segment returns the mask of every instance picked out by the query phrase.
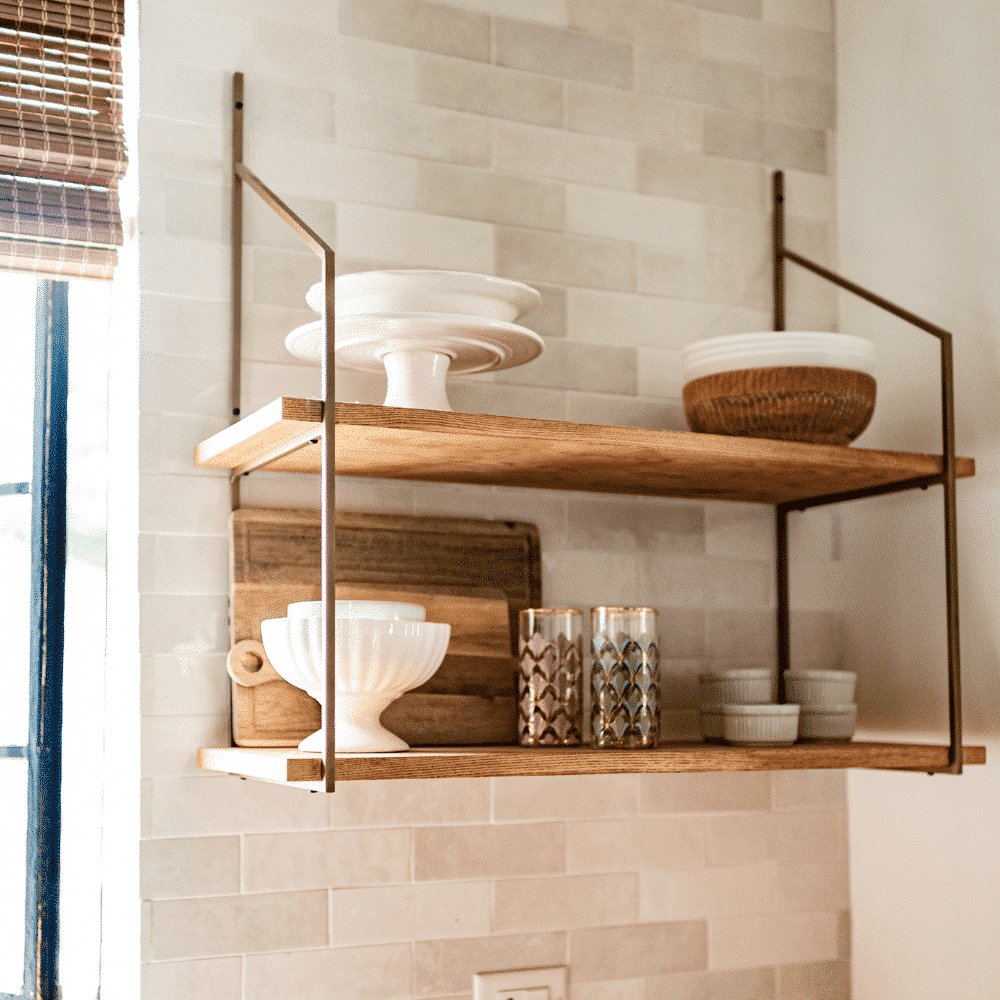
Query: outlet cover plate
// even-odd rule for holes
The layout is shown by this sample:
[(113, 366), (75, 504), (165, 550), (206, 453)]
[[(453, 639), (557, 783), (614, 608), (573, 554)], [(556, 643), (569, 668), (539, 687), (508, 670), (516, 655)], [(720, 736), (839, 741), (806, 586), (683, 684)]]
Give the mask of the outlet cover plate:
[(546, 967), (540, 968), (499, 971), (475, 974), (473, 981), (473, 1000), (536, 1000), (568, 1000), (567, 967)]

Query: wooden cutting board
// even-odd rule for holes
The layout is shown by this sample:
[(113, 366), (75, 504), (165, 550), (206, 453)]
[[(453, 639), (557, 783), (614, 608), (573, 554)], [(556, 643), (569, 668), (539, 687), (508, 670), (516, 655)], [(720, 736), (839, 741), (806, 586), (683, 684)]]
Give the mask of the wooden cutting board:
[[(525, 523), (341, 513), (337, 517), (337, 597), (413, 601), (428, 607), (428, 620), (448, 622), (454, 627), (448, 655), (440, 670), (426, 685), (402, 698), (383, 715), (387, 725), (413, 745), (462, 745), (508, 743), (516, 739), (516, 710), (512, 662), (519, 609), (540, 604), (540, 550), (537, 529)], [(232, 520), (231, 641), (228, 669), (233, 679), (233, 730), (236, 746), (293, 746), (320, 725), (317, 702), (282, 680), (269, 664), (260, 641), (260, 620), (284, 615), (288, 602), (319, 599), (320, 519), (315, 511), (244, 508), (234, 512)]]

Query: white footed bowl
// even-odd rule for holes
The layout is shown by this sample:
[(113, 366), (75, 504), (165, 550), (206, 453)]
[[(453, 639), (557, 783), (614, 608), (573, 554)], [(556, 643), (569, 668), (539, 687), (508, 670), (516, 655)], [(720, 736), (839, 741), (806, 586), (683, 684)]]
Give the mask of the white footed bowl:
[[(348, 618), (354, 619), (426, 621), (426, 609), (421, 605), (405, 603), (361, 600), (335, 600), (335, 619)], [(289, 604), (287, 610), (288, 618), (323, 617), (323, 601), (304, 601)]]
[[(518, 281), (475, 273), (434, 269), (389, 269), (348, 274), (335, 278), (336, 312), (338, 316), (416, 312), (449, 313), (511, 323), (540, 304), (542, 296), (534, 289)], [(307, 304), (316, 312), (323, 312), (323, 285), (317, 282), (306, 294)]]
[[(406, 751), (409, 745), (380, 725), (380, 717), (387, 707), (404, 693), (425, 683), (439, 668), (447, 650), (451, 625), (416, 621), (338, 618), (336, 624), (335, 675), (335, 727), (336, 751), (342, 753), (368, 753)], [(324, 618), (318, 617), (268, 619), (261, 623), (262, 642), (273, 667), (285, 680), (308, 693), (323, 706), (325, 702), (323, 650)], [(322, 752), (326, 735), (322, 728), (299, 743), (299, 749)]]

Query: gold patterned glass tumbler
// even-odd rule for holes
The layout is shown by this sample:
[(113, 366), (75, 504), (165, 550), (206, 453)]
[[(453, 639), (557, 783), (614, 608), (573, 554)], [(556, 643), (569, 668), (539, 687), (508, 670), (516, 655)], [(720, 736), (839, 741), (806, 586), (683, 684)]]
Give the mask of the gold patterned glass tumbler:
[(572, 609), (526, 609), (520, 612), (518, 678), (519, 742), (525, 746), (574, 746), (581, 744), (583, 685), (582, 662), (582, 612)]
[(658, 647), (656, 611), (650, 608), (597, 607), (592, 609), (592, 650), (593, 658), (591, 678), (592, 700), (591, 724), (595, 745), (604, 748), (651, 748), (657, 745), (660, 721)]

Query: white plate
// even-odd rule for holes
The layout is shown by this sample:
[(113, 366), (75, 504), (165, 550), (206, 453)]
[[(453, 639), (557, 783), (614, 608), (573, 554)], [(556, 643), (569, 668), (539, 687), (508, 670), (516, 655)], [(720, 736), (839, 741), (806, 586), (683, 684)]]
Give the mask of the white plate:
[[(431, 269), (396, 269), (353, 273), (336, 277), (336, 317), (370, 314), (419, 313), (446, 313), (509, 322), (513, 322), (539, 305), (542, 297), (537, 290), (520, 282), (477, 273)], [(323, 285), (317, 282), (306, 294), (307, 304), (316, 312), (323, 312)]]
[[(339, 367), (357, 370), (382, 370), (385, 355), (399, 352), (418, 351), (447, 355), (450, 359), (449, 373), (473, 373), (514, 367), (532, 360), (542, 353), (545, 341), (536, 333), (516, 324), (476, 317), (433, 313), (398, 313), (394, 314), (346, 316), (336, 322), (336, 362)], [(287, 337), (285, 343), (290, 353), (303, 360), (318, 363), (322, 338), (321, 321), (315, 321), (296, 328)]]

